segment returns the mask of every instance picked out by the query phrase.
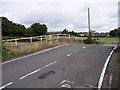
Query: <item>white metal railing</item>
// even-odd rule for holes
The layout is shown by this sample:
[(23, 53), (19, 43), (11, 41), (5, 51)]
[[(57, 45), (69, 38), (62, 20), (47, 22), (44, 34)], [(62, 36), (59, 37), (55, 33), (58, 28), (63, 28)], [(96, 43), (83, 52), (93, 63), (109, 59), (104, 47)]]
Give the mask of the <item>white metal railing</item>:
[(47, 35), (37, 36), (31, 37), (17, 38), (13, 39), (1, 40), (4, 42), (15, 42), (16, 47), (18, 45), (18, 41), (23, 40), (29, 40), (29, 43), (33, 43), (35, 41), (32, 41), (36, 38), (39, 38), (39, 40), (37, 40), (42, 42), (45, 38), (45, 40), (50, 40), (62, 38), (67, 38), (67, 36), (70, 40), (71, 36), (72, 35), (66, 34), (53, 34), (51, 35)]

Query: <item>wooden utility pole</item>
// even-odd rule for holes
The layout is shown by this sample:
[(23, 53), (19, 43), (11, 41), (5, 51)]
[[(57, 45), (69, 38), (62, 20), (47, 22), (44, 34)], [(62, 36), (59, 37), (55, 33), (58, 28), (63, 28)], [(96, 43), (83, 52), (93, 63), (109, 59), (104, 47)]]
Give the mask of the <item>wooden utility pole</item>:
[(88, 36), (90, 39), (90, 11), (88, 7), (88, 28), (89, 36)]

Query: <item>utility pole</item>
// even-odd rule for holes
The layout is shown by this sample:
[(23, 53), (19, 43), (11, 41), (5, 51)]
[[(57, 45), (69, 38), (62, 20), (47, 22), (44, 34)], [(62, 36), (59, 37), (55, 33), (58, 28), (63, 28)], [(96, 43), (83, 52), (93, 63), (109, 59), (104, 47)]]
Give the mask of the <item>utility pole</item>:
[(88, 7), (88, 28), (89, 36), (88, 36), (90, 39), (90, 11)]

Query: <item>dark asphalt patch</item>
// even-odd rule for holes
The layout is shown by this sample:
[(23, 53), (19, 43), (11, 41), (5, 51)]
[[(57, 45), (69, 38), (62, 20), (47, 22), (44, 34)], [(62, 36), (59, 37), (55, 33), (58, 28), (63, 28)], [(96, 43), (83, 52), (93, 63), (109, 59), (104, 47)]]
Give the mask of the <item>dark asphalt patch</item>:
[(61, 70), (65, 70), (67, 68), (63, 67), (62, 66)]
[(40, 79), (44, 79), (48, 76), (55, 73), (55, 71), (50, 71), (48, 72), (43, 74), (38, 78)]

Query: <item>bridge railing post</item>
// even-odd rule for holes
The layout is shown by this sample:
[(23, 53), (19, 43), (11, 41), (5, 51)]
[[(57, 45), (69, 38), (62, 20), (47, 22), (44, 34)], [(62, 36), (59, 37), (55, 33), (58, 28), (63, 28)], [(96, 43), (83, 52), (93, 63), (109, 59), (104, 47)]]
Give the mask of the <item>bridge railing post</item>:
[(15, 39), (15, 44), (17, 47), (18, 44), (17, 39)]
[(57, 36), (58, 40), (60, 37), (60, 36), (61, 35), (57, 34), (58, 38)]
[(50, 34), (49, 37), (50, 41), (52, 38), (52, 36)]
[(69, 34), (69, 40), (71, 38)]
[(41, 40), (42, 43), (42, 36), (40, 36)]
[(30, 37), (30, 43), (32, 43), (32, 37)]

